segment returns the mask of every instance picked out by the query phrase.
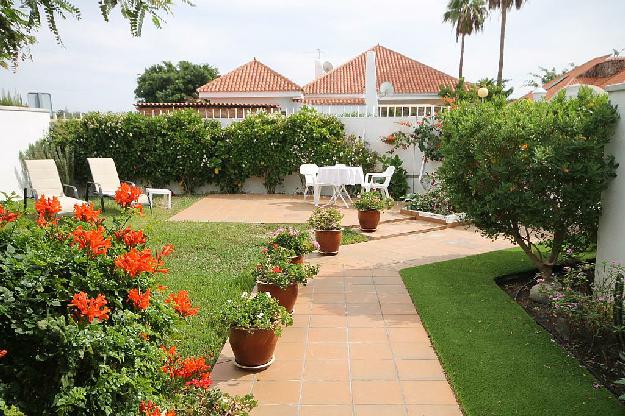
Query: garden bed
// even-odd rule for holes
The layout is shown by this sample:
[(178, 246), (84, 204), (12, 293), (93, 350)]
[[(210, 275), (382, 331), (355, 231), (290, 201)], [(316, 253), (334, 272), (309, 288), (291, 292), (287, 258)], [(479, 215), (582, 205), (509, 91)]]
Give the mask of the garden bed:
[(400, 212), (401, 214), (408, 215), (414, 217), (414, 219), (432, 222), (440, 224), (446, 224), (449, 228), (454, 227), (465, 224), (464, 219), (464, 214), (452, 214), (446, 215), (423, 211), (411, 210), (406, 208), (402, 208)]
[(534, 302), (529, 297), (530, 289), (535, 282), (535, 272), (530, 272), (508, 275), (496, 280), (499, 286), (506, 292), (540, 325), (547, 330), (555, 341), (573, 356), (590, 372), (596, 377), (598, 381), (617, 397), (625, 392), (625, 386), (613, 383), (623, 375), (622, 364), (619, 364), (618, 344), (615, 339), (597, 338), (593, 339), (586, 337), (575, 331), (571, 331), (569, 322), (563, 318), (555, 315), (551, 305)]

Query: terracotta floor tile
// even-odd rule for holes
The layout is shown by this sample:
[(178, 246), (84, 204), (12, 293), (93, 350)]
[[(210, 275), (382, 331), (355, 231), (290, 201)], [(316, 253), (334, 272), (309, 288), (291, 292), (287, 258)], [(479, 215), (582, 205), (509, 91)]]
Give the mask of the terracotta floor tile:
[(334, 342), (347, 342), (347, 328), (309, 328), (308, 343), (317, 342), (327, 342), (325, 343)]
[(355, 343), (349, 345), (349, 354), (351, 359), (392, 359), (393, 355), (390, 344), (386, 343)]
[(379, 302), (377, 293), (347, 293), (345, 297), (346, 303), (351, 304), (362, 304), (373, 303), (377, 304)]
[(302, 399), (301, 403), (304, 405), (309, 404), (321, 404), (325, 405), (336, 404), (351, 404), (352, 401), (350, 391), (350, 386), (349, 382), (343, 382), (339, 381), (335, 382), (322, 382), (304, 381), (302, 387)]
[(298, 416), (298, 407), (295, 405), (265, 405), (261, 404), (251, 412), (251, 416)]
[(346, 285), (373, 285), (373, 277), (369, 276), (346, 276), (344, 279)]
[(406, 406), (407, 416), (462, 416), (462, 412), (457, 405), (410, 405)]
[(393, 294), (408, 294), (407, 290), (403, 284), (389, 284), (387, 285), (376, 285), (376, 290), (378, 294), (384, 293)]
[(405, 416), (405, 410), (403, 405), (357, 405), (353, 407), (355, 411), (355, 416)]
[(345, 293), (314, 293), (313, 298), (313, 303), (318, 304), (345, 304)]
[(306, 360), (321, 360), (338, 359), (342, 359), (346, 360), (348, 356), (348, 349), (346, 343), (312, 343), (307, 345), (306, 356)]
[(226, 381), (230, 380), (237, 381), (254, 381), (256, 378), (256, 374), (248, 371), (245, 371), (235, 366), (232, 361), (227, 361), (218, 363), (212, 368), (211, 373), (211, 378), (217, 382), (220, 381)]
[(368, 277), (373, 276), (373, 270), (369, 268), (365, 268), (367, 269), (345, 269), (343, 274), (347, 277), (356, 277), (363, 276)]
[(281, 337), (280, 336), (279, 342), (284, 343), (291, 343), (293, 342), (302, 343), (306, 342), (308, 330), (308, 328), (300, 327), (288, 327), (283, 330)]
[(377, 269), (373, 269), (373, 275), (379, 277), (387, 277), (385, 276), (392, 277), (400, 277), (400, 274), (398, 270), (393, 269), (375, 268)]
[(420, 318), (416, 315), (397, 315), (386, 314), (384, 317), (385, 326), (390, 327), (421, 327), (422, 325)]
[(306, 314), (294, 314), (293, 317), (293, 323), (292, 328), (304, 327), (302, 328), (304, 328), (309, 326), (310, 320), (310, 315)]
[(275, 354), (276, 359), (283, 360), (300, 360), (304, 358), (306, 349), (305, 344), (295, 343), (282, 343), (278, 342), (276, 349)]
[(407, 404), (434, 404), (438, 405), (445, 404), (456, 404), (456, 400), (449, 385), (446, 381), (401, 381), (401, 387)]
[(396, 363), (400, 380), (446, 380), (444, 372), (437, 359), (421, 360), (398, 359)]
[(222, 381), (215, 384), (215, 388), (216, 387), (223, 391), (232, 395), (243, 395), (251, 393), (253, 384), (253, 382), (249, 381), (245, 381), (229, 380), (227, 381)]
[(373, 359), (355, 360), (351, 360), (351, 374), (353, 380), (397, 380), (397, 372), (394, 360), (381, 360), (371, 358)]
[(301, 381), (257, 381), (253, 387), (253, 393), (255, 400), (264, 405), (273, 404), (298, 404), (300, 397), (301, 385)]
[(312, 304), (311, 311), (310, 309), (310, 314), (315, 315), (324, 315), (341, 316), (345, 316), (346, 312), (346, 308), (344, 304)]
[(318, 315), (311, 316), (310, 325), (311, 328), (345, 328), (347, 325), (347, 316)]
[(382, 313), (382, 311), (379, 304), (375, 303), (363, 303), (359, 304), (347, 304), (347, 315), (362, 315), (364, 314), (369, 315), (374, 314), (378, 314)]
[(348, 381), (350, 375), (348, 362), (344, 359), (339, 359), (335, 360), (307, 360), (303, 378), (306, 381)]
[(403, 404), (402, 392), (400, 383), (396, 381), (352, 381), (352, 387), (353, 403), (357, 405), (360, 404)]
[(393, 276), (375, 276), (374, 274), (373, 280), (375, 285), (403, 285), (403, 281), (399, 275)]
[(349, 342), (363, 342), (368, 343), (387, 342), (386, 328), (380, 327), (378, 328), (349, 328), (348, 333), (348, 338)]
[(417, 343), (405, 342), (403, 343), (394, 343), (390, 344), (394, 354), (397, 359), (438, 359), (433, 349), (429, 343)]
[(298, 315), (309, 315), (312, 307), (312, 302), (297, 302), (294, 306), (294, 308), (292, 314), (293, 316)]
[(416, 309), (412, 303), (399, 303), (395, 304), (391, 303), (381, 304), (381, 310), (384, 315), (388, 314), (393, 315), (399, 315), (403, 314), (412, 315), (417, 315)]
[(354, 293), (376, 293), (376, 289), (375, 285), (371, 284), (359, 284), (347, 283), (346, 286), (346, 292), (347, 294)]
[(302, 376), (304, 367), (304, 360), (276, 360), (270, 367), (260, 372), (256, 373), (257, 380), (262, 381), (289, 381), (300, 380)]
[(299, 285), (301, 286), (298, 289), (299, 298), (312, 295), (314, 288), (310, 285), (303, 286)]
[(392, 343), (407, 342), (422, 343), (426, 342), (429, 343), (429, 339), (427, 333), (423, 327), (403, 328), (387, 328), (389, 338)]
[(385, 322), (381, 314), (372, 314), (370, 315), (353, 315), (347, 317), (347, 323), (349, 328), (376, 328), (385, 326)]
[(306, 405), (301, 407), (301, 416), (352, 416), (353, 414), (352, 405)]
[(379, 302), (382, 304), (407, 303), (412, 305), (412, 300), (408, 294), (404, 293), (378, 293)]

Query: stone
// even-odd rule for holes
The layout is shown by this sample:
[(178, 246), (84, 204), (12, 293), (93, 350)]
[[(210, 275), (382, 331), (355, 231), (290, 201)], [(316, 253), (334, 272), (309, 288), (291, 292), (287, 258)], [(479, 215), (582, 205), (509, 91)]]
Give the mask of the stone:
[(549, 304), (550, 300), (549, 294), (552, 292), (553, 288), (552, 284), (544, 282), (542, 282), (533, 286), (530, 290), (529, 298), (533, 301), (538, 303), (545, 304)]

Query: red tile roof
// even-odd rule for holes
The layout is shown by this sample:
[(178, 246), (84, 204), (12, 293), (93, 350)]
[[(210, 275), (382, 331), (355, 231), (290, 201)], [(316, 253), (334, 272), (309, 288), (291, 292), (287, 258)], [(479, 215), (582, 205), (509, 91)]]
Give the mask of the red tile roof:
[(213, 108), (211, 107), (220, 108), (278, 108), (278, 105), (266, 103), (238, 103), (234, 102), (224, 103), (213, 103), (209, 101), (199, 101), (195, 102), (185, 102), (163, 103), (141, 102), (136, 103), (134, 107), (141, 108), (149, 107), (166, 108)]
[(198, 88), (198, 92), (287, 92), (292, 91), (297, 92), (301, 91), (301, 87), (290, 80), (259, 61), (255, 59), (214, 80)]
[[(394, 86), (395, 93), (404, 94), (438, 93), (440, 85), (446, 85), (452, 87), (459, 81), (451, 76), (387, 48), (378, 45), (371, 49), (376, 52), (377, 85), (378, 91), (381, 83), (388, 81)], [(365, 81), (366, 51), (303, 87), (305, 94), (363, 94)]]
[(298, 99), (294, 100), (303, 104), (312, 105), (364, 105), (365, 103), (364, 98), (306, 98), (302, 99)]
[[(543, 85), (543, 87), (547, 92), (547, 99), (551, 97), (567, 86), (579, 84), (586, 85), (592, 85), (603, 88), (609, 85), (625, 82), (625, 58), (609, 55), (605, 55), (593, 59), (581, 65), (574, 68), (562, 76)], [(530, 98), (533, 96), (531, 92), (524, 97)]]

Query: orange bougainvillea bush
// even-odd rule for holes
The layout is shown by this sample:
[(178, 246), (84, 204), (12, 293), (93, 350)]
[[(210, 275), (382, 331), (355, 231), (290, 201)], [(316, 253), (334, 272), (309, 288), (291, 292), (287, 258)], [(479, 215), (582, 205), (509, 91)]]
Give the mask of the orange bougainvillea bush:
[(162, 283), (166, 278), (165, 258), (175, 252), (171, 244), (155, 249), (147, 245), (150, 238), (141, 230), (132, 228), (132, 215), (137, 212), (137, 200), (142, 190), (124, 183), (116, 193), (116, 199), (121, 209), (121, 215), (105, 219), (91, 204), (75, 205), (73, 216), (59, 217), (61, 207), (57, 198), (40, 197), (35, 203), (35, 215), (18, 213), (15, 203), (0, 204), (0, 409), (9, 408), (27, 415), (45, 414), (56, 415), (245, 415), (255, 405), (251, 397), (232, 397), (211, 387), (209, 357), (187, 357), (179, 354), (170, 339), (177, 321), (188, 319), (202, 311), (192, 303), (193, 296), (185, 291), (170, 293)]

